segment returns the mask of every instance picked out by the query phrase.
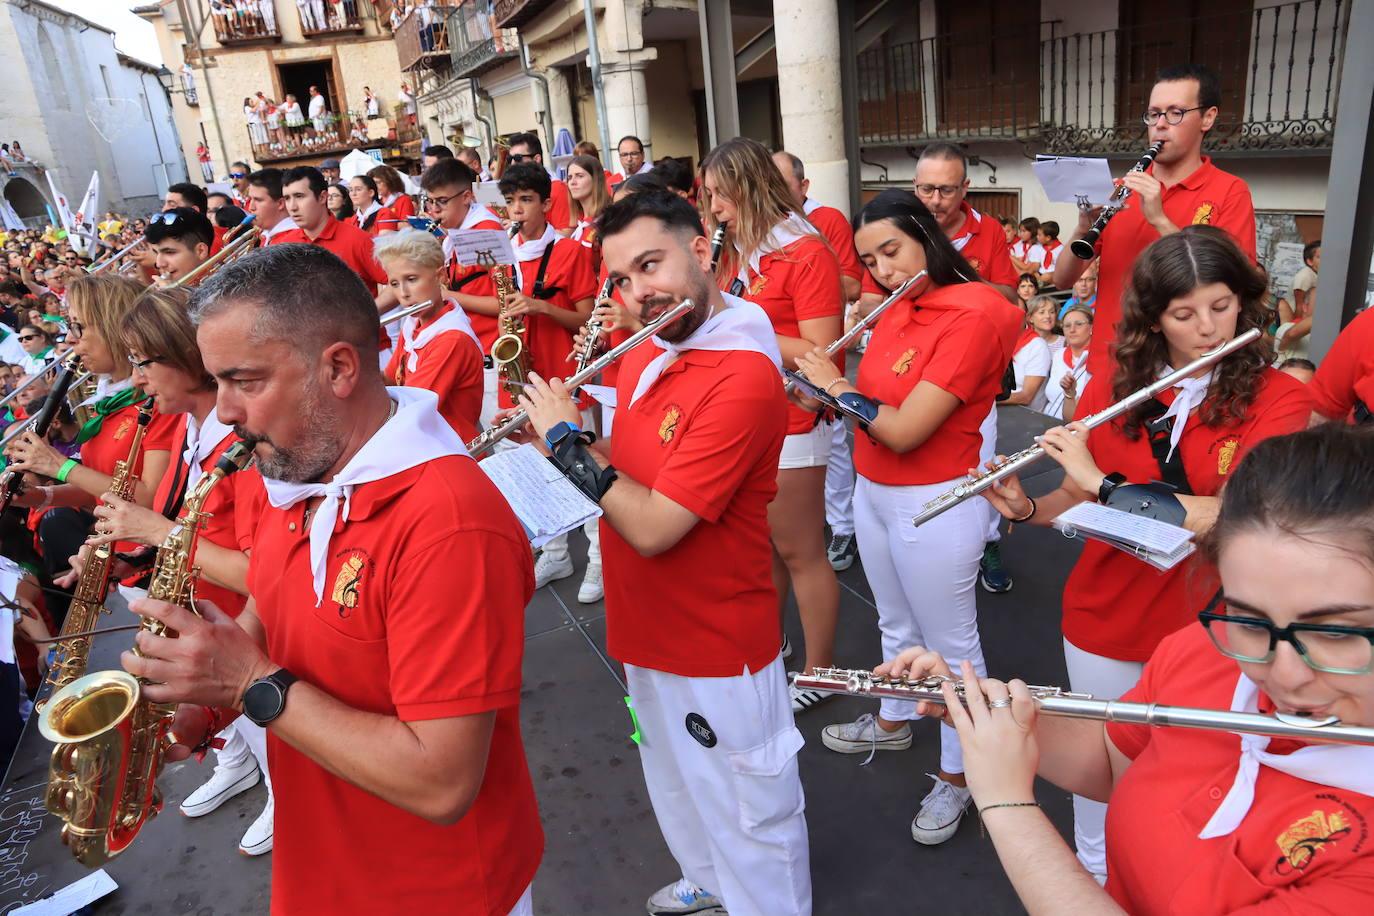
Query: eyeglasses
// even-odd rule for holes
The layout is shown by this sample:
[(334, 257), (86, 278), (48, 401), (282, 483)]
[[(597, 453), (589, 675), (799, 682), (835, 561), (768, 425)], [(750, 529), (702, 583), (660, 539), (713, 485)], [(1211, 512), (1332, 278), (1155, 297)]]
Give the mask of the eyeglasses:
[(1091, 326), (1089, 322), (1085, 321), (1079, 321), (1077, 322), (1065, 322), (1061, 325), (1064, 330), (1087, 328)]
[(1175, 107), (1171, 107), (1163, 111), (1151, 109), (1144, 113), (1142, 120), (1145, 125), (1154, 126), (1162, 115), (1170, 125), (1177, 125), (1181, 123), (1185, 115), (1189, 112), (1203, 110), (1203, 106), (1184, 109)]
[(69, 319), (67, 323), (68, 325), (68, 338), (78, 338), (83, 335), (85, 326), (80, 322), (74, 319)]
[(511, 153), (509, 156), (509, 160), (514, 163), (519, 163), (528, 159), (532, 159), (534, 158), (532, 154), (517, 154)]
[(938, 193), (939, 196), (946, 199), (954, 197), (962, 188), (962, 185), (947, 185), (917, 184), (915, 188), (917, 195), (921, 197), (933, 197)]
[(1222, 594), (1218, 592), (1199, 617), (1213, 643), (1222, 654), (1236, 660), (1257, 663), (1272, 663), (1279, 641), (1288, 641), (1310, 668), (1321, 672), (1339, 674), (1365, 674), (1374, 669), (1374, 628), (1368, 628), (1312, 624), (1293, 624), (1278, 628), (1269, 620), (1258, 617), (1241, 617), (1216, 611), (1217, 607), (1225, 611)]
[(463, 194), (458, 194), (444, 197), (421, 195), (421, 205), (422, 209), (441, 209), (447, 206), (451, 202), (460, 198)]
[(131, 353), (126, 356), (133, 369), (140, 371), (145, 371), (149, 365), (162, 361), (162, 357), (151, 357), (141, 360), (136, 359), (134, 355)]

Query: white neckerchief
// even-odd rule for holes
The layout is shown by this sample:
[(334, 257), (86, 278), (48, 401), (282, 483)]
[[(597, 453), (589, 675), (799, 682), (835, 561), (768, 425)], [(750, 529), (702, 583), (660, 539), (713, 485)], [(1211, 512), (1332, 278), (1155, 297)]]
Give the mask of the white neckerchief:
[(676, 343), (665, 342), (655, 335), (650, 342), (664, 351), (647, 364), (639, 378), (629, 403), (631, 407), (651, 387), (671, 361), (683, 351), (692, 350), (724, 351), (731, 350), (750, 351), (765, 354), (781, 372), (781, 357), (774, 329), (766, 313), (758, 305), (723, 292), (727, 307), (713, 312), (701, 326), (686, 340)]
[(499, 224), (499, 220), (495, 214), (485, 207), (474, 203), (469, 208), (460, 226), (455, 229), (446, 229), (442, 244), (446, 260), (452, 257), (458, 242), (458, 233), (473, 230), (480, 222), (489, 221)]
[[(1260, 764), (1288, 775), (1320, 785), (1343, 789), (1374, 797), (1374, 747), (1351, 745), (1311, 745), (1302, 747), (1290, 754), (1270, 754), (1265, 749), (1271, 740), (1265, 736), (1240, 735), (1240, 757), (1236, 777), (1228, 793), (1198, 836), (1205, 839), (1229, 835), (1240, 825), (1253, 803)], [(1258, 712), (1259, 687), (1245, 675), (1240, 674), (1230, 709), (1241, 712)]]
[(263, 235), (265, 242), (279, 234), (299, 228), (293, 218), (288, 215), (283, 217), (281, 220), (269, 229), (264, 230)]
[(97, 379), (96, 393), (77, 405), (78, 407), (89, 406), (119, 392), (133, 387), (132, 376), (119, 381), (112, 381), (107, 375), (100, 375)]
[[(797, 241), (808, 236), (815, 237), (816, 233), (810, 223), (792, 211), (773, 227), (757, 248), (750, 253), (747, 262), (741, 263), (736, 277), (747, 289), (749, 284), (749, 269), (757, 274), (761, 272), (761, 258), (766, 255), (780, 251)], [(740, 244), (737, 240), (734, 244), (737, 253), (743, 254)]]
[(273, 508), (283, 509), (317, 496), (324, 496), (310, 522), (310, 556), (317, 607), (322, 601), (331, 538), (342, 507), (342, 521), (347, 524), (351, 497), (356, 487), (393, 476), (432, 460), (454, 455), (469, 456), (464, 443), (438, 411), (438, 395), (428, 390), (404, 387), (387, 387), (388, 396), (396, 405), (396, 412), (359, 450), (345, 466), (328, 483), (280, 481), (263, 476), (267, 497)]
[(401, 197), (401, 192), (397, 192), (390, 195), (386, 200), (384, 204), (385, 206), (390, 207)]
[(365, 209), (354, 213), (357, 225), (360, 229), (364, 228), (364, 223), (367, 218), (374, 213), (380, 211), (381, 205), (375, 200)]
[(594, 226), (594, 221), (587, 219), (580, 219), (570, 235), (571, 239), (580, 241), (585, 233)]
[(803, 205), (803, 214), (809, 218), (813, 212), (823, 206), (821, 203), (809, 197), (805, 198)]
[[(1175, 417), (1170, 437), (1170, 448), (1165, 461), (1171, 460), (1184, 432), (1190, 413), (1206, 399), (1213, 373), (1209, 371), (1203, 377), (1185, 379), (1174, 386), (1177, 391), (1176, 397), (1164, 414), (1164, 418)], [(1158, 372), (1161, 378), (1175, 370), (1164, 365)]]
[(481, 353), (482, 345), (471, 325), (470, 320), (461, 307), (452, 300), (444, 300), (451, 308), (423, 329), (416, 333), (416, 328), (419, 322), (418, 316), (412, 315), (402, 320), (401, 333), (407, 355), (406, 370), (410, 374), (417, 370), (419, 361), (419, 351), (440, 334), (449, 331), (458, 331), (464, 333), (472, 339)]
[(561, 237), (551, 225), (547, 225), (542, 236), (537, 239), (526, 241), (519, 232), (512, 241), (515, 252), (515, 272), (517, 287), (522, 293), (526, 290), (521, 269), (521, 262), (536, 260), (542, 257), (547, 247), (553, 244)]
[(981, 215), (971, 207), (967, 207), (964, 211), (966, 215), (966, 220), (962, 228), (963, 230), (960, 236), (950, 241), (955, 250), (960, 252), (976, 234), (981, 220)]
[(187, 466), (187, 488), (188, 492), (203, 475), (202, 464), (225, 438), (233, 432), (232, 428), (220, 421), (217, 415), (217, 408), (212, 408), (203, 426), (190, 414), (187, 418), (186, 441), (181, 461)]

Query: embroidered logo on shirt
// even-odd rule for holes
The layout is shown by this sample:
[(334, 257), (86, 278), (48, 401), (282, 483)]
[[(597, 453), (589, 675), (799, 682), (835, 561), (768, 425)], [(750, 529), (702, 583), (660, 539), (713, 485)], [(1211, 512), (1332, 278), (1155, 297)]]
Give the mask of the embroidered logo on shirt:
[(1224, 440), (1221, 444), (1218, 451), (1217, 472), (1220, 477), (1228, 475), (1233, 463), (1239, 442), (1235, 437)]
[(353, 608), (357, 606), (359, 599), (359, 588), (365, 566), (365, 559), (356, 553), (346, 560), (341, 567), (333, 585), (331, 600), (338, 605), (340, 617), (347, 617)]
[(1210, 224), (1213, 215), (1215, 211), (1215, 204), (1208, 202), (1203, 202), (1196, 209), (1191, 222), (1195, 225), (1205, 225)]
[(130, 433), (136, 422), (131, 418), (123, 418), (113, 434), (113, 439), (117, 441), (121, 440)]
[(677, 404), (671, 404), (666, 411), (658, 431), (662, 445), (666, 445), (674, 439), (678, 423), (682, 414), (682, 410)]
[(753, 280), (749, 286), (748, 291), (748, 295), (752, 297), (761, 293), (768, 283), (768, 277), (764, 275), (760, 275)]
[(900, 376), (906, 374), (910, 369), (913, 359), (916, 354), (916, 348), (909, 348), (901, 354), (893, 365), (892, 370), (896, 376)]
[(1275, 871), (1281, 874), (1305, 870), (1318, 853), (1329, 845), (1345, 839), (1351, 832), (1350, 822), (1344, 812), (1318, 809), (1291, 824), (1276, 840), (1282, 854), (1276, 862)]
[(984, 270), (984, 264), (981, 258), (974, 256), (967, 256), (966, 259), (971, 267), (978, 273), (981, 275)]
[(685, 726), (689, 735), (704, 747), (709, 749), (717, 745), (717, 737), (705, 718), (696, 713), (689, 713), (686, 717)]

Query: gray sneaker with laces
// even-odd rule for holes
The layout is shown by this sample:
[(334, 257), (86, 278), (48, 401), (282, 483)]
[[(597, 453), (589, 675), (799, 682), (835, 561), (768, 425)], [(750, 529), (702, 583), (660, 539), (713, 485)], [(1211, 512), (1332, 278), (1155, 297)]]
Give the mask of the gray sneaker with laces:
[(908, 723), (903, 723), (897, 731), (889, 732), (879, 726), (874, 714), (864, 714), (854, 721), (829, 725), (822, 729), (822, 741), (826, 747), (836, 752), (849, 754), (868, 753), (875, 750), (904, 750), (910, 748), (912, 743), (912, 733)]

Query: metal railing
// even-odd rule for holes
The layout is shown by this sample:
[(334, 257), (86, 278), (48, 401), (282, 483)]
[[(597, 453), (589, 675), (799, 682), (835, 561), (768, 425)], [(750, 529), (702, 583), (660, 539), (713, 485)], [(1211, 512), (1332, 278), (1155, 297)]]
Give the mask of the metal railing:
[(218, 7), (210, 6), (210, 13), (217, 41), (221, 44), (226, 44), (281, 39), (275, 15), (264, 17), (259, 7), (255, 5), (222, 3)]
[(331, 113), (323, 130), (316, 130), (312, 121), (307, 121), (305, 127), (287, 128), (283, 121), (281, 126), (274, 130), (263, 126), (254, 125), (246, 128), (252, 151), (252, 159), (262, 163), (317, 155), (324, 156), (364, 144), (351, 142), (350, 136), (356, 117), (351, 114), (346, 118)]
[(409, 71), (427, 62), (447, 61), (450, 55), (450, 47), (448, 35), (448, 16), (454, 5), (447, 3), (438, 3), (431, 8), (412, 8), (393, 30), (400, 68)]
[(552, 0), (495, 0), (493, 12), (496, 25), (505, 28), (516, 28), (525, 24), (552, 4)]
[(362, 31), (364, 27), (364, 20), (371, 17), (372, 13), (367, 0), (312, 0), (306, 3), (296, 5), (303, 35), (314, 36)]
[(460, 77), (477, 75), (519, 54), (519, 38), (516, 29), (496, 28), (490, 0), (469, 0), (449, 12), (447, 30), (450, 42), (454, 75)]
[(1345, 49), (1350, 0), (1299, 0), (1237, 13), (1210, 13), (1185, 22), (1154, 23), (1089, 33), (1059, 34), (1060, 22), (1041, 23), (1042, 35), (948, 34), (864, 51), (857, 58), (859, 135), (865, 145), (906, 144), (938, 139), (965, 140), (984, 138), (1039, 140), (1052, 152), (1138, 153), (1145, 131), (1141, 119), (1157, 69), (1187, 61), (1205, 64), (1218, 73), (1223, 94), (1218, 119), (1208, 136), (1209, 150), (1262, 151), (1329, 148), (1332, 143), (1341, 64)]

